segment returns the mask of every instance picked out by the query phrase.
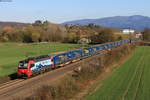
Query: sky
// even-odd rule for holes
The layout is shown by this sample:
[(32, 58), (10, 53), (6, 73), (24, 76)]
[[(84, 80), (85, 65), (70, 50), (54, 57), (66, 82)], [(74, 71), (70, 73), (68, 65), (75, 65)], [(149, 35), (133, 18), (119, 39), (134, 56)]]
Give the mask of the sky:
[[(107, 17), (118, 16), (122, 16), (139, 15), (150, 16), (150, 0), (0, 0), (0, 21), (9, 21), (22, 22), (31, 23), (35, 21), (36, 20), (43, 20), (41, 21), (47, 20), (51, 22), (57, 23), (61, 23), (67, 21), (75, 20), (80, 19), (91, 19)], [(12, 1), (10, 2), (5, 2), (7, 1)]]

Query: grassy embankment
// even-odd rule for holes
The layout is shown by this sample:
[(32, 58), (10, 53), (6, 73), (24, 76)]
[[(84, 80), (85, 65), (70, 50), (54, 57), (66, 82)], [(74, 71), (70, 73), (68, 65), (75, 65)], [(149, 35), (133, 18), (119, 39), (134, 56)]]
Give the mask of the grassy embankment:
[(37, 43), (31, 44), (15, 43), (0, 43), (0, 77), (8, 75), (13, 73), (17, 71), (17, 66), (19, 61), (24, 59), (28, 57), (38, 56), (42, 55), (49, 54), (56, 52), (66, 51), (81, 47), (81, 45), (75, 44), (71, 44), (55, 43)]
[(111, 77), (104, 81), (102, 86), (98, 88), (95, 92), (88, 96), (87, 96), (85, 100), (149, 100), (150, 96), (150, 85), (149, 87), (150, 81), (150, 77), (149, 79), (150, 73), (150, 60), (149, 62), (150, 56), (150, 47), (142, 46), (144, 47), (138, 47), (135, 52), (133, 56), (116, 70), (116, 71), (112, 73)]

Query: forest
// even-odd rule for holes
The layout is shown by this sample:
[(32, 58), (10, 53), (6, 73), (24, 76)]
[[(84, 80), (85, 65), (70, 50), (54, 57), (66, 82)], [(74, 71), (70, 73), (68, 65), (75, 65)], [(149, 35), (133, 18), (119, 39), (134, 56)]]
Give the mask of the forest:
[(20, 42), (24, 43), (43, 42), (55, 42), (70, 43), (89, 44), (97, 44), (109, 42), (116, 41), (123, 39), (124, 39), (124, 36), (121, 34), (114, 34), (119, 32), (119, 29), (115, 29), (106, 27), (99, 26), (94, 24), (84, 25), (86, 26), (76, 25), (64, 25), (54, 24), (50, 22), (37, 20), (34, 23), (26, 25), (21, 27), (13, 26), (9, 26), (1, 27), (0, 30), (0, 42)]

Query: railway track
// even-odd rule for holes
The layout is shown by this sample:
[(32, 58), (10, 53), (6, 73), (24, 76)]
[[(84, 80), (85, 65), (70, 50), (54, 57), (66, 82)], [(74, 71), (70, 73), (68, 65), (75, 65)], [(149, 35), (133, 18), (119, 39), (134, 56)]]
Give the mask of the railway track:
[(99, 56), (102, 54), (98, 54), (93, 56), (92, 56), (81, 60), (77, 62), (75, 62), (65, 66), (65, 67), (60, 68), (43, 74), (37, 76), (30, 79), (24, 80), (16, 80), (2, 84), (0, 86), (0, 100), (9, 100), (13, 98), (20, 97), (21, 95), (21, 97), (25, 96), (26, 97), (32, 95), (32, 91), (37, 91), (37, 89), (44, 85), (51, 84), (55, 82), (56, 80), (60, 79), (65, 75), (68, 73), (72, 72), (75, 69), (80, 66), (83, 61), (87, 61), (86, 62), (91, 59), (96, 58), (94, 57)]
[(0, 91), (5, 88), (7, 88), (11, 86), (21, 82), (25, 80), (21, 79), (15, 79), (17, 80), (13, 80), (2, 84), (0, 84)]

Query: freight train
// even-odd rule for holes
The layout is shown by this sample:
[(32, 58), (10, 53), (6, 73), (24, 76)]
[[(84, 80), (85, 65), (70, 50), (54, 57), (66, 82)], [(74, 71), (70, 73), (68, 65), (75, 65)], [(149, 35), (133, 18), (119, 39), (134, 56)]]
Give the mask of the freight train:
[(106, 50), (118, 47), (118, 46), (126, 44), (135, 42), (139, 40), (138, 38), (130, 38), (132, 39), (118, 41), (109, 43), (102, 44), (89, 47), (85, 48), (78, 49), (62, 53), (53, 55), (54, 54), (45, 55), (37, 57), (30, 58), (20, 61), (18, 67), (18, 76), (22, 78), (23, 77), (29, 78), (30, 77), (35, 76), (42, 73), (49, 71), (56, 68), (62, 67), (67, 64), (83, 59), (97, 54), (101, 52), (102, 50)]

